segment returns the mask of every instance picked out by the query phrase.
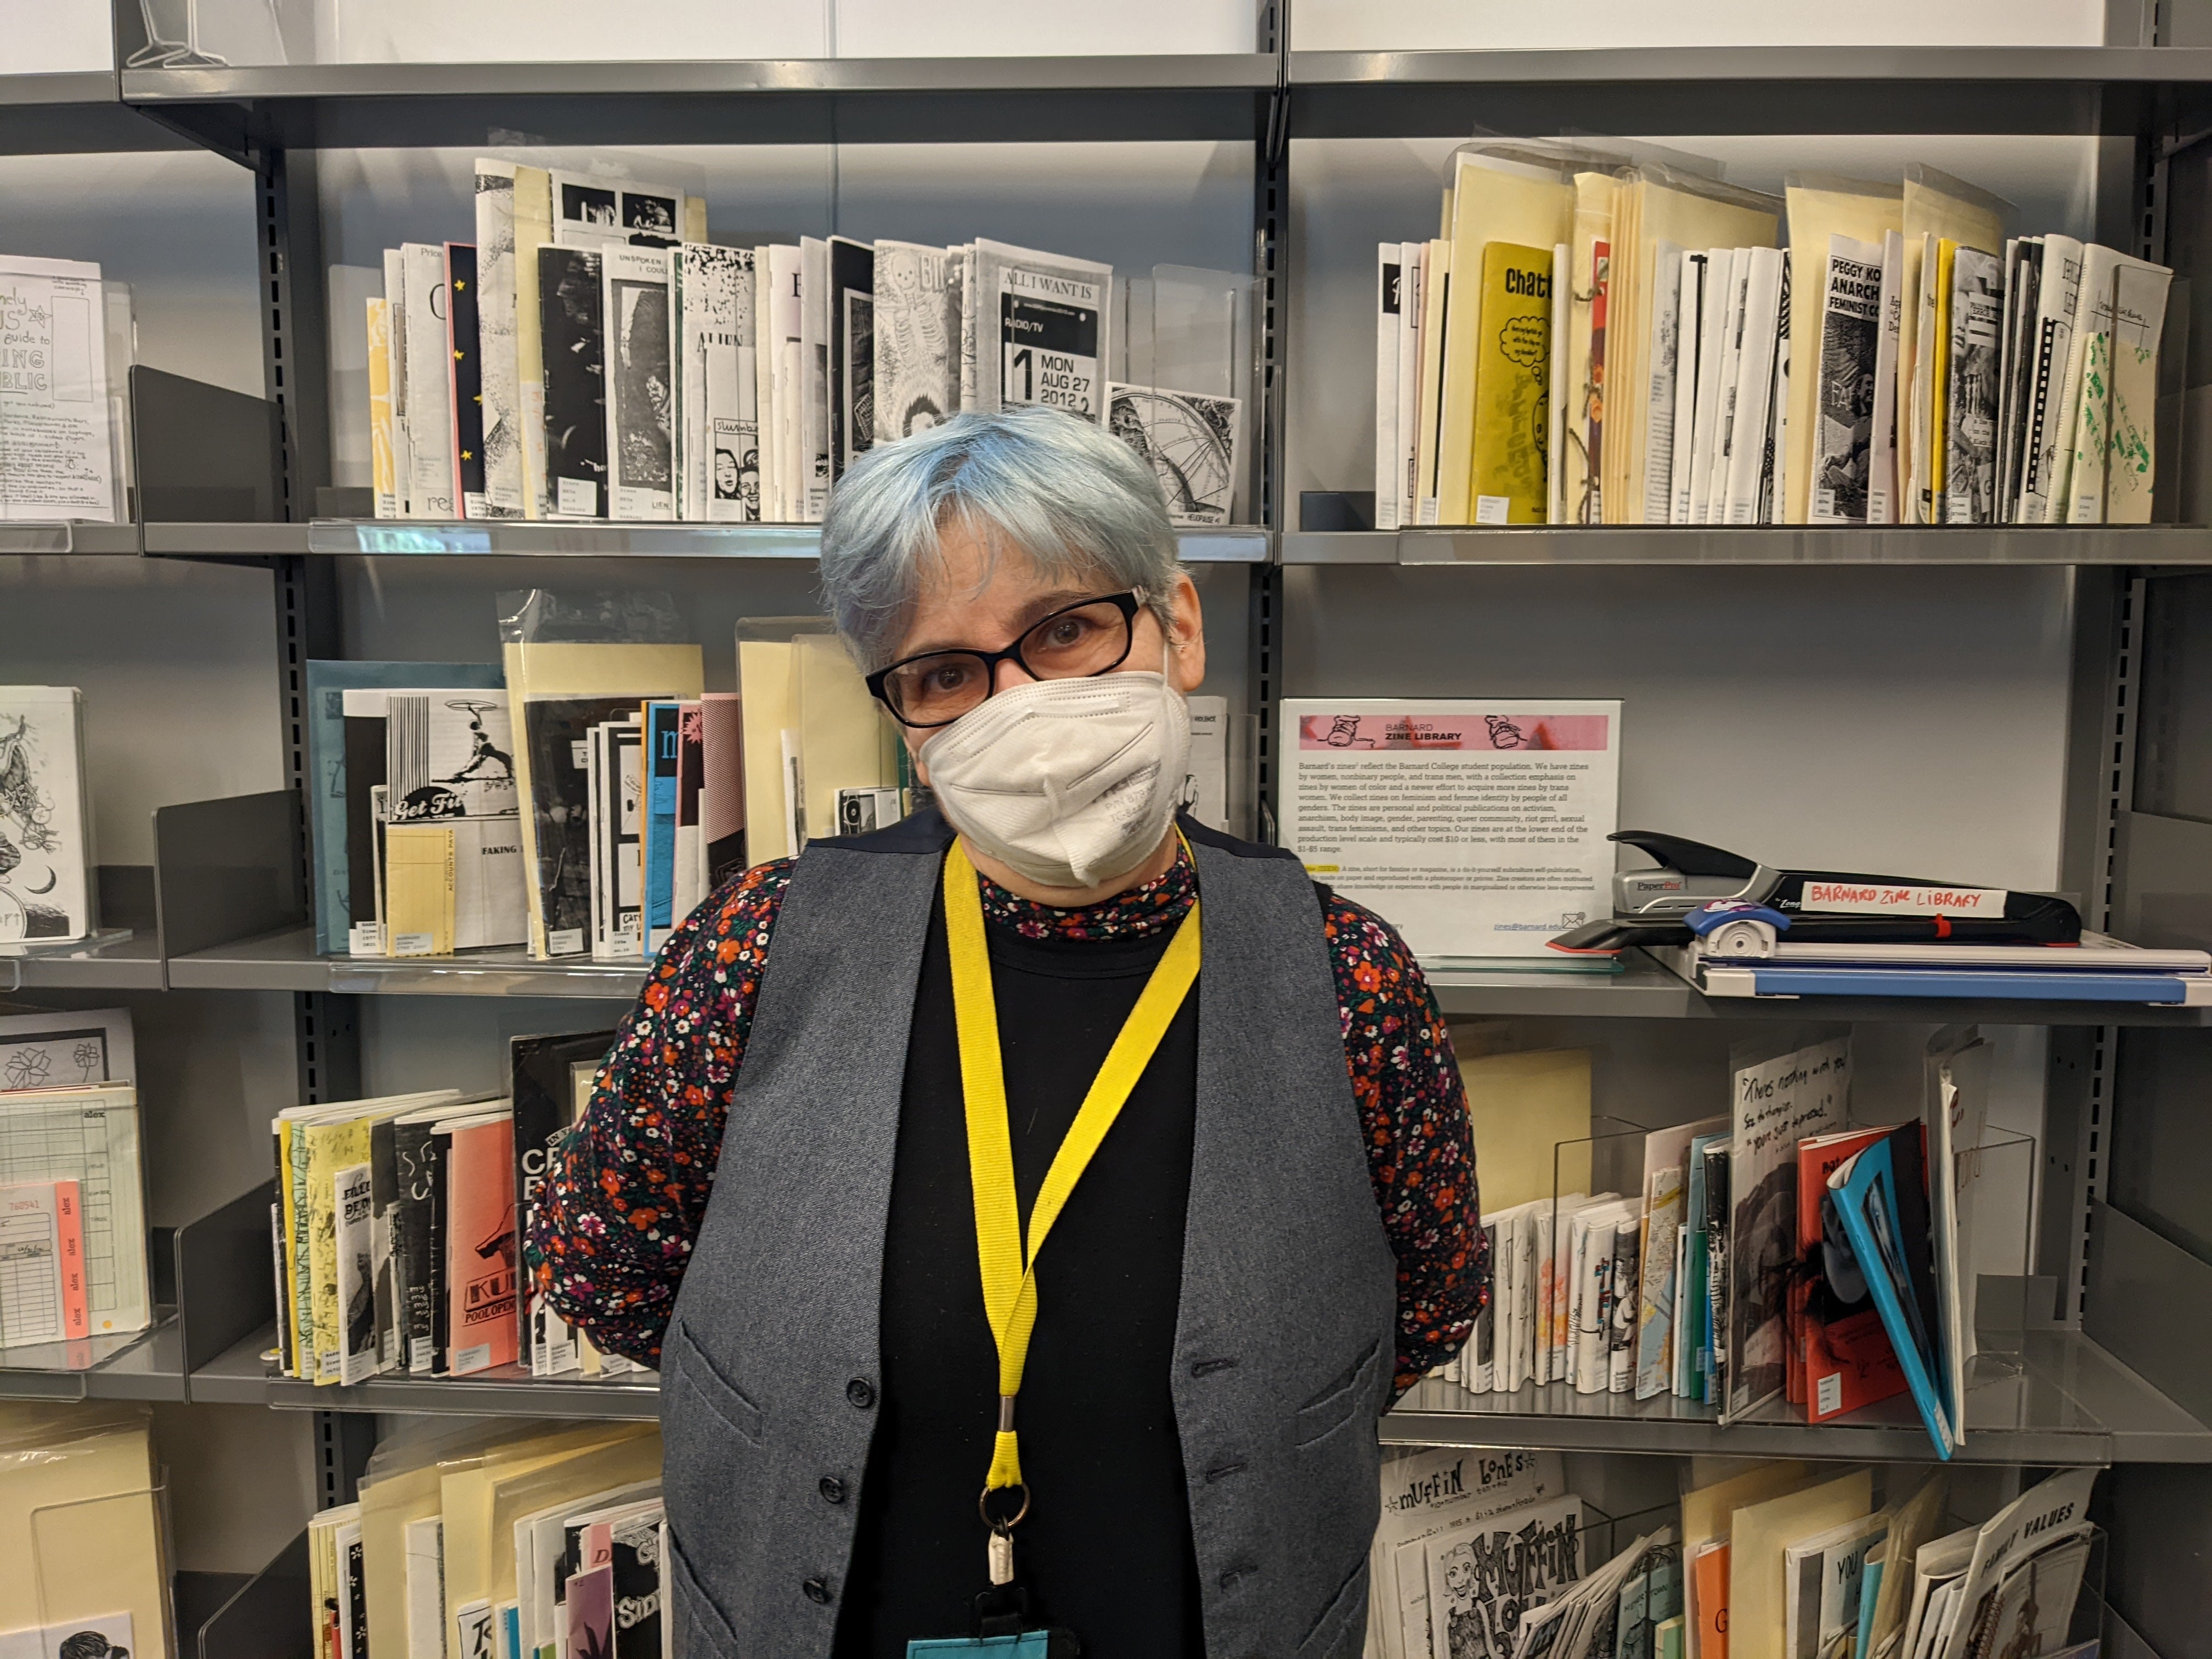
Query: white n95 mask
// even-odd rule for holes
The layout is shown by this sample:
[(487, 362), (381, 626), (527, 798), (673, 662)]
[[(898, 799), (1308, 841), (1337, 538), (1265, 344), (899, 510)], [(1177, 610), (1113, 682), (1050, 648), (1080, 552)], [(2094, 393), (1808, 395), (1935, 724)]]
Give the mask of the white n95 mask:
[(1187, 772), (1190, 738), (1188, 705), (1164, 672), (1120, 672), (1090, 678), (1029, 682), (998, 693), (929, 739), (919, 751), (937, 801), (947, 818), (975, 848), (1030, 881), (1052, 887), (1085, 888), (1126, 873), (1157, 849), (1172, 821)]

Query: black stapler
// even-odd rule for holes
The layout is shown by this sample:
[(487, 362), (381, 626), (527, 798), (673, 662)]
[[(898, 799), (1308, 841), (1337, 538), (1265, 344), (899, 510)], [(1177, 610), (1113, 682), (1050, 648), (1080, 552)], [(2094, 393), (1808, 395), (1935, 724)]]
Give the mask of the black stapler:
[(1629, 946), (1686, 946), (1694, 936), (1686, 917), (1717, 902), (1762, 908), (1785, 916), (1790, 940), (1884, 944), (1937, 942), (2070, 945), (2081, 939), (2080, 915), (2069, 902), (2051, 896), (1962, 887), (1908, 878), (1775, 869), (1732, 852), (1662, 832), (1623, 830), (1608, 837), (1647, 854), (1658, 866), (1615, 874), (1613, 917), (1578, 927), (1549, 941), (1550, 948), (1570, 954), (1612, 953)]

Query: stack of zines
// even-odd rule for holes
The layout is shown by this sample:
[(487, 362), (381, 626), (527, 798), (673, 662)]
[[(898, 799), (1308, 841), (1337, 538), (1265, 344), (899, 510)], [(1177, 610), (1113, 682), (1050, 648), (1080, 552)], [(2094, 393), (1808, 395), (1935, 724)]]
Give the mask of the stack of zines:
[[(654, 952), (715, 886), (749, 865), (797, 854), (811, 838), (865, 833), (897, 821), (911, 807), (913, 779), (908, 754), (824, 618), (741, 620), (737, 629), (738, 691), (703, 692), (699, 646), (514, 638), (499, 665), (316, 661), (307, 664), (319, 951), (366, 957), (430, 958), (527, 942), (533, 957), (634, 961)], [(1225, 699), (1192, 697), (1192, 764), (1184, 794), (1225, 828)], [(555, 610), (550, 596), (535, 594), (520, 615)]]
[[(1588, 1177), (1594, 1141), (1559, 1146), (1558, 1190), (1486, 1213), (1493, 1293), (1468, 1346), (1439, 1372), (1476, 1395), (1511, 1395), (1531, 1384), (1565, 1383), (1578, 1393), (1674, 1397), (1714, 1407), (1723, 1425), (1780, 1402), (1810, 1425), (1910, 1391), (1940, 1456), (1948, 1459), (1962, 1440), (1965, 1367), (1974, 1353), (1974, 1275), (1962, 1262), (1984, 1159), (1973, 1158), (1987, 1121), (1989, 1048), (1972, 1030), (1950, 1027), (1933, 1039), (1926, 1057), (1923, 1115), (1892, 1127), (1851, 1125), (1848, 1037), (1780, 1053), (1741, 1044), (1732, 1057), (1729, 1115), (1641, 1135), (1641, 1184), (1632, 1195), (1563, 1189)], [(1480, 1111), (1482, 1060), (1468, 1066), (1470, 1099)], [(1586, 1060), (1580, 1109), (1587, 1124)]]
[[(129, 1337), (153, 1322), (142, 1149), (131, 1015), (125, 1008), (14, 1014), (0, 1017), (0, 1349), (34, 1348), (82, 1339)], [(76, 1351), (53, 1349), (15, 1358), (16, 1364), (84, 1364)]]
[(270, 1217), (277, 1274), (277, 1364), (283, 1373), (321, 1384), (352, 1384), (378, 1375), (465, 1376), (526, 1361), (533, 1376), (617, 1376), (637, 1370), (631, 1361), (600, 1353), (520, 1285), (520, 1252), (559, 1138), (581, 1116), (611, 1031), (511, 1040), (507, 1096), (465, 1097), (453, 1089), (288, 1109), (272, 1122), (277, 1187)]
[(366, 305), (372, 471), (377, 518), (819, 522), (831, 484), (860, 453), (969, 410), (1044, 404), (1112, 428), (1151, 459), (1177, 523), (1226, 524), (1236, 507), (1242, 400), (1196, 389), (1112, 384), (1116, 291), (1111, 266), (981, 240), (949, 247), (834, 237), (743, 248), (708, 243), (704, 198), (626, 179), (477, 161), (474, 242), (408, 243), (383, 255), (384, 292)]
[(1522, 1450), (1475, 1452), (1457, 1449), (1413, 1453), (1385, 1464), (1382, 1473), (1382, 1513), (1370, 1552), (1366, 1653), (1370, 1659), (1452, 1659), (1472, 1653), (1509, 1658), (1525, 1644), (1562, 1659), (1580, 1659), (1584, 1653), (1650, 1653), (1656, 1627), (1682, 1610), (1680, 1557), (1671, 1528), (1638, 1538), (1608, 1562), (1584, 1574), (1589, 1517), (1580, 1498), (1566, 1491), (1558, 1452)]
[(151, 1408), (143, 1405), (73, 1401), (0, 1402), (0, 1654), (25, 1658), (173, 1654), (163, 1482), (149, 1433)]
[(2092, 1562), (2094, 1532), (2085, 1516), (2095, 1471), (2057, 1474), (1978, 1524), (1946, 1533), (1946, 1477), (1893, 1483), (1888, 1503), (1877, 1510), (1874, 1472), (1822, 1473), (1801, 1462), (1761, 1463), (1718, 1483), (1684, 1491), (1676, 1513), (1650, 1512), (1612, 1524), (1614, 1555), (1601, 1567), (1586, 1564), (1585, 1545), (1598, 1518), (1562, 1487), (1559, 1455), (1553, 1451), (1417, 1451), (1384, 1464), (1381, 1520), (1370, 1555), (1366, 1659), (1577, 1659), (1607, 1654), (1675, 1659), (1966, 1659), (1996, 1651), (1999, 1634), (2016, 1644), (2004, 1650), (2061, 1656)]
[(2007, 239), (2008, 203), (1918, 164), (1897, 184), (1791, 174), (1784, 201), (1733, 188), (1694, 158), (1633, 164), (1565, 144), (1470, 145), (1455, 154), (1437, 240), (1379, 245), (1376, 527), (1470, 524), (1951, 524), (2148, 522), (2155, 473), (2154, 405), (2169, 270), (2062, 234)]
[(646, 1423), (527, 1428), (471, 1422), (451, 1428), (430, 1421), (412, 1422), (387, 1437), (369, 1460), (356, 1502), (320, 1511), (309, 1524), (313, 1653), (382, 1659), (427, 1655), (498, 1655), (514, 1659), (663, 1659), (668, 1649), (666, 1562), (671, 1559), (660, 1489), (662, 1445), (657, 1426)]

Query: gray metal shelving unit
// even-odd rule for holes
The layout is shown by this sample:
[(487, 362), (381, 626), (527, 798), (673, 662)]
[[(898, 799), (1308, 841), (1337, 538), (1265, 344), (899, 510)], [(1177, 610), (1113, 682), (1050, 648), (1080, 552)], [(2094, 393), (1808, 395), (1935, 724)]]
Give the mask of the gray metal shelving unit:
[[(2212, 50), (2168, 46), (2071, 48), (1608, 48), (1535, 52), (1328, 52), (1291, 50), (1284, 0), (1274, 0), (1253, 52), (1211, 57), (392, 65), (128, 70), (83, 77), (0, 77), (0, 149), (205, 147), (252, 168), (261, 208), (270, 399), (246, 410), (155, 382), (140, 420), (232, 436), (155, 470), (139, 526), (0, 526), (0, 551), (267, 562), (276, 572), (281, 672), (295, 714), (303, 661), (346, 649), (343, 558), (728, 559), (754, 581), (816, 555), (811, 527), (317, 521), (316, 489), (330, 482), (316, 149), (483, 145), (495, 128), (559, 145), (1208, 140), (1250, 143), (1263, 406), (1255, 411), (1267, 527), (1187, 537), (1187, 558), (1247, 568), (1249, 698), (1263, 722), (1256, 765), (1266, 797), (1297, 582), (1327, 576), (1333, 600), (1437, 592), (1375, 567), (1467, 566), (1469, 587), (1531, 568), (2069, 571), (2076, 646), (2065, 816), (2066, 881), (2092, 916), (2156, 944), (2212, 941), (2212, 806), (2183, 778), (2212, 754), (2212, 697), (2184, 662), (2212, 620), (2212, 527), (2186, 524), (2105, 529), (1440, 528), (1382, 534), (1291, 530), (1285, 503), (1290, 141), (1587, 131), (1674, 134), (2043, 134), (2134, 141), (2130, 244), (2187, 270), (2212, 264), (2212, 171), (2198, 143), (2212, 122)], [(2198, 1107), (2212, 1058), (2202, 1015), (2178, 1010), (1885, 1001), (1781, 1006), (1707, 999), (1656, 963), (1634, 957), (1613, 976), (1437, 969), (1431, 981), (1447, 1016), (1577, 1021), (1968, 1020), (2049, 1027), (2052, 1049), (2039, 1267), (2055, 1278), (2059, 1322), (2021, 1334), (2020, 1369), (1979, 1374), (1969, 1411), (1968, 1462), (2112, 1466), (2137, 1559), (2152, 1532), (2212, 1547), (2212, 1395), (2200, 1335), (2212, 1313), (2212, 1161)], [(308, 781), (297, 719), (289, 719), (287, 791), (165, 808), (157, 825), (158, 925), (97, 951), (22, 961), (25, 988), (155, 988), (293, 994), (303, 1098), (343, 1098), (359, 1083), (360, 998), (482, 996), (621, 1001), (641, 982), (636, 964), (533, 963), (510, 951), (430, 963), (362, 963), (314, 954), (295, 802)], [(178, 1317), (83, 1377), (86, 1391), (138, 1387), (325, 1414), (320, 1501), (346, 1498), (365, 1443), (327, 1426), (343, 1414), (438, 1413), (643, 1418), (655, 1414), (651, 1382), (383, 1377), (342, 1389), (269, 1376), (266, 1190), (179, 1231)], [(1929, 1446), (1901, 1401), (1816, 1431), (1771, 1415), (1723, 1428), (1702, 1408), (1532, 1388), (1509, 1400), (1425, 1382), (1382, 1425), (1385, 1442), (1691, 1455), (1923, 1461)], [(2121, 1565), (2112, 1598), (2154, 1630), (2174, 1599), (2155, 1575)], [(297, 1599), (288, 1556), (255, 1606)]]

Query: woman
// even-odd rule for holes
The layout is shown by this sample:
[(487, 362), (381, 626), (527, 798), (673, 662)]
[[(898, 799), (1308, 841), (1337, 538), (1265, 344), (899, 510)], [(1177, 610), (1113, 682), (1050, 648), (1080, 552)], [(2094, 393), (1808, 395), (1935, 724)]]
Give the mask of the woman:
[(1059, 412), (1029, 408), (957, 420), (864, 456), (838, 486), (823, 530), (823, 581), (840, 628), (937, 803), (895, 826), (751, 870), (703, 904), (666, 945), (555, 1171), (531, 1244), (540, 1285), (599, 1343), (662, 1370), (673, 1607), (687, 1659), (904, 1659), (909, 1642), (1044, 1627), (1072, 1632), (1091, 1659), (1358, 1654), (1378, 1492), (1375, 1416), (1463, 1340), (1485, 1292), (1473, 1152), (1449, 1040), (1418, 968), (1388, 924), (1313, 884), (1293, 858), (1175, 817), (1189, 747), (1185, 698), (1206, 672), (1200, 608), (1149, 471), (1113, 436)]

